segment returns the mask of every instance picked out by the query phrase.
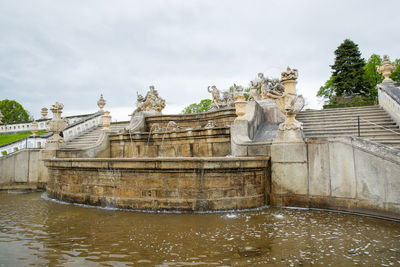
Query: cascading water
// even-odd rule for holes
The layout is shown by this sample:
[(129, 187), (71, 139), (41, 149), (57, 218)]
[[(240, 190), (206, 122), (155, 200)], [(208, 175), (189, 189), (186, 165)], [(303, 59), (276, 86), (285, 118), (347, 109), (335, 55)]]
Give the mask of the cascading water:
[(164, 152), (163, 148), (163, 144), (166, 132), (167, 134), (168, 132), (168, 130), (170, 126), (175, 126), (176, 128), (177, 124), (173, 121), (169, 121), (166, 127), (163, 135), (161, 145), (159, 158), (160, 156), (161, 158)]
[(147, 140), (146, 147), (144, 155), (147, 155), (148, 148), (150, 140), (151, 134), (154, 130), (155, 129), (159, 129), (159, 125), (156, 123), (152, 125), (149, 131), (148, 137)]

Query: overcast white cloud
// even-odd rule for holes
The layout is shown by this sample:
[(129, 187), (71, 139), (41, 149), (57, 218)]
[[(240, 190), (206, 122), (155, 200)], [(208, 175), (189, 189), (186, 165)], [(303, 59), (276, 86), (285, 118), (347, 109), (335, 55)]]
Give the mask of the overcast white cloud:
[(245, 85), (260, 72), (264, 72), (266, 76), (277, 77), (288, 65), (299, 70), (298, 90), (305, 96), (312, 107), (319, 107), (315, 95), (318, 89), (330, 76), (330, 66), (334, 59), (333, 52), (344, 39), (349, 38), (358, 44), (364, 58), (368, 58), (372, 53), (387, 54), (393, 58), (400, 58), (399, 41), (400, 5), (399, 1), (262, 1), (204, 1), (185, 0), (177, 1), (50, 1), (16, 1), (0, 1), (0, 99), (15, 99), (38, 119), (41, 107), (49, 107), (56, 101), (64, 103), (64, 115), (93, 112), (97, 110), (96, 102), (102, 92), (107, 102), (106, 109), (111, 111), (114, 120), (128, 120), (128, 114), (135, 109), (136, 91), (143, 94), (147, 91), (149, 85), (153, 84), (168, 104), (163, 113), (177, 113), (189, 104), (210, 97), (206, 87), (214, 84), (221, 89), (226, 89), (234, 83)]

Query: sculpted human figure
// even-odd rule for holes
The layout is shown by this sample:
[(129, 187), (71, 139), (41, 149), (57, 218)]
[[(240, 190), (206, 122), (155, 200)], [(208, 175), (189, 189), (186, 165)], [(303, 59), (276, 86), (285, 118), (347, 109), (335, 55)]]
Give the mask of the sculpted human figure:
[(223, 106), (229, 107), (233, 107), (234, 105), (234, 100), (233, 95), (230, 91), (226, 91), (224, 92), (223, 93), (223, 98), (222, 102)]
[(154, 86), (150, 86), (149, 89), (150, 89), (147, 93), (145, 97), (144, 97), (140, 94), (137, 93), (137, 104), (136, 102), (137, 107), (133, 114), (135, 114), (142, 111), (147, 111), (154, 110), (160, 112), (165, 106), (165, 100), (158, 96), (158, 94), (157, 90), (155, 90)]
[(262, 97), (263, 99), (268, 98), (276, 99), (282, 97), (284, 92), (284, 86), (280, 83), (279, 79), (267, 79), (267, 84), (262, 90)]
[[(218, 109), (220, 106), (220, 92), (216, 87), (214, 84), (212, 87), (208, 86), (208, 92), (212, 94), (212, 101), (210, 105), (211, 109)], [(211, 88), (212, 90), (209, 89)]]
[(258, 78), (256, 80), (252, 81), (250, 81), (250, 85), (249, 100), (260, 100), (261, 98), (261, 93), (268, 83), (268, 80), (265, 78), (263, 73), (259, 73), (257, 74)]

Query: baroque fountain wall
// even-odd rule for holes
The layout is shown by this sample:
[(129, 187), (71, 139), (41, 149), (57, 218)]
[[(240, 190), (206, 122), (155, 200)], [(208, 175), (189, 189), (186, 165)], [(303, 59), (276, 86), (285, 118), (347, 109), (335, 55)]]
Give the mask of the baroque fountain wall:
[(138, 96), (138, 109), (133, 113), (130, 125), (120, 133), (110, 134), (108, 139), (111, 158), (59, 158), (47, 160), (46, 164), (51, 178), (47, 186), (47, 194), (51, 197), (69, 202), (143, 210), (221, 210), (253, 208), (268, 204), (267, 189), (270, 183), (269, 157), (231, 157), (230, 126), (236, 118), (235, 110), (231, 107), (202, 114), (184, 115), (163, 115), (154, 113), (154, 109), (147, 110), (146, 105), (151, 106), (159, 97), (153, 86), (145, 97)]

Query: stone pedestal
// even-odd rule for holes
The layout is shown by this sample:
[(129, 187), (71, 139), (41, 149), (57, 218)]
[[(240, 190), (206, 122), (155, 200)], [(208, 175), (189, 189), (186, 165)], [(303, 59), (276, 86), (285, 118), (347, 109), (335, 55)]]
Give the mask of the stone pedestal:
[(281, 139), (274, 141), (271, 147), (271, 205), (276, 206), (307, 206), (307, 201), (306, 197), (308, 192), (308, 186), (307, 155), (306, 144), (302, 141), (284, 141), (284, 137), (288, 137), (287, 134), (298, 138), (298, 132), (284, 131), (279, 131), (281, 134)]
[(108, 111), (104, 111), (104, 113), (102, 117), (102, 123), (103, 129), (101, 130), (105, 131), (109, 131), (110, 129), (111, 119), (110, 112)]

